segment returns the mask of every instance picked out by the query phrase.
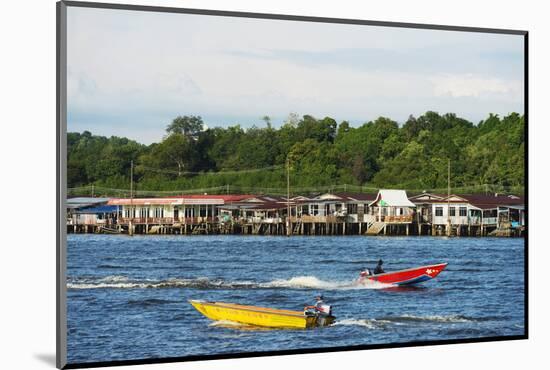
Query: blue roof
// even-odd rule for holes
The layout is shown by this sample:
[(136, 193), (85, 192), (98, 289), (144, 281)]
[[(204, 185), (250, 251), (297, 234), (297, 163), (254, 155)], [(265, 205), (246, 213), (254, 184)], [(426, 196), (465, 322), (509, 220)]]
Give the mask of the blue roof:
[(111, 205), (102, 205), (104, 206), (90, 207), (86, 208), (75, 211), (75, 213), (84, 214), (95, 214), (112, 213), (117, 212), (117, 206)]
[(73, 209), (86, 207), (104, 204), (105, 203), (107, 203), (110, 198), (104, 198), (84, 197), (77, 197), (73, 198), (68, 198), (66, 202), (67, 208)]

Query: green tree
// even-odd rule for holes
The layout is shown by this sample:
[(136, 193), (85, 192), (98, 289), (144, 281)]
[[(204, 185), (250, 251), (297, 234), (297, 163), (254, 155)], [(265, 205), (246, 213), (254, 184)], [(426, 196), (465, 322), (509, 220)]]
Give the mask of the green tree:
[(167, 137), (151, 151), (151, 158), (155, 167), (162, 169), (169, 169), (177, 167), (178, 177), (183, 173), (182, 172), (192, 170), (197, 160), (194, 141), (180, 133), (173, 133)]
[(178, 116), (167, 126), (166, 131), (169, 134), (178, 134), (190, 137), (196, 138), (203, 129), (204, 124), (202, 118), (199, 116), (192, 116)]
[[(452, 186), (489, 184), (511, 188), (524, 186), (525, 164), (525, 121), (522, 115), (515, 113), (502, 117), (492, 114), (476, 125), (451, 113), (427, 112), (417, 117), (410, 116), (402, 127), (389, 118), (381, 117), (354, 128), (346, 120), (339, 124), (329, 116), (319, 120), (310, 115), (299, 116), (291, 113), (279, 129), (272, 128), (268, 116), (263, 117), (267, 127), (252, 127), (244, 130), (239, 124), (227, 127), (216, 127), (205, 130), (200, 116), (177, 116), (167, 128), (167, 135), (159, 142), (146, 146), (126, 138), (97, 136), (87, 131), (67, 134), (67, 187), (93, 185), (117, 188), (128, 188), (131, 160), (135, 163), (134, 180), (138, 189), (177, 190), (229, 185), (252, 187), (285, 188), (286, 179), (279, 167), (284, 165), (287, 157), (291, 157), (293, 186), (320, 186), (348, 183), (360, 185), (370, 182), (373, 186), (418, 189), (447, 188), (447, 161), (451, 159), (451, 174)], [(255, 172), (227, 173), (223, 171), (264, 168), (274, 166), (278, 167)], [(198, 174), (182, 176), (185, 172), (198, 172)]]

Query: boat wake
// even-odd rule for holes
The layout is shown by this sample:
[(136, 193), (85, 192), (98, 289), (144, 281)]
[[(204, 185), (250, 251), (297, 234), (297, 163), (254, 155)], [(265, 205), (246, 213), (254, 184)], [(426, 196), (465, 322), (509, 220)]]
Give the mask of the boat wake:
[(390, 322), (385, 320), (367, 319), (341, 319), (343, 320), (338, 320), (331, 326), (358, 326), (363, 327), (369, 329), (380, 329), (385, 327)]
[(392, 325), (409, 325), (425, 323), (468, 323), (478, 320), (459, 315), (438, 315), (418, 316), (405, 314), (401, 316), (395, 316), (367, 319), (357, 319), (353, 318), (343, 319), (338, 319), (332, 326), (356, 326), (363, 327), (367, 329), (382, 329)]
[(258, 285), (252, 282), (227, 282), (221, 279), (211, 279), (203, 277), (192, 279), (171, 278), (163, 280), (143, 279), (133, 279), (122, 276), (109, 276), (102, 278), (68, 278), (67, 285), (67, 289), (143, 289), (166, 288), (183, 288), (206, 289), (224, 289), (253, 288)]
[(222, 279), (211, 279), (203, 277), (189, 279), (181, 278), (173, 278), (161, 280), (145, 279), (132, 279), (124, 276), (114, 275), (103, 277), (86, 277), (68, 278), (67, 283), (67, 289), (144, 289), (167, 288), (213, 289), (275, 289), (279, 288), (294, 289), (348, 290), (351, 289), (383, 289), (393, 286), (390, 284), (385, 284), (368, 280), (362, 283), (353, 280), (347, 281), (325, 281), (313, 276), (299, 276), (288, 279), (278, 279), (268, 282), (240, 281), (226, 281)]
[(384, 317), (380, 319), (382, 320), (395, 323), (427, 322), (455, 323), (465, 323), (475, 321), (477, 320), (460, 315), (440, 315), (418, 316), (405, 314), (401, 316), (396, 316)]
[(393, 285), (381, 283), (376, 281), (368, 280), (360, 283), (355, 280), (345, 281), (326, 281), (319, 279), (314, 276), (300, 276), (285, 280), (275, 280), (266, 284), (262, 284), (263, 286), (268, 287), (294, 288), (303, 289), (343, 290), (356, 289), (382, 289), (394, 286)]

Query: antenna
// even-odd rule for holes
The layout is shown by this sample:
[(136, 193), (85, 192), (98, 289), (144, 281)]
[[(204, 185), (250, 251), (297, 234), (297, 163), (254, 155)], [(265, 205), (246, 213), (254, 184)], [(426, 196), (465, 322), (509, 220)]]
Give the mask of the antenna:
[(133, 160), (131, 161), (130, 178), (130, 194), (131, 202), (133, 202)]
[(450, 186), (450, 159), (448, 159), (448, 196), (450, 196), (451, 189)]

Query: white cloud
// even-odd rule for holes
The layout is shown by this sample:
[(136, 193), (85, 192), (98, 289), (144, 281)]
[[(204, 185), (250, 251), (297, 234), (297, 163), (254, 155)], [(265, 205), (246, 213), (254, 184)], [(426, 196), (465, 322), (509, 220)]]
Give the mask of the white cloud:
[(464, 75), (442, 75), (430, 78), (430, 80), (433, 84), (433, 88), (435, 96), (468, 97), (475, 97), (479, 98), (495, 96), (499, 96), (507, 100), (521, 98), (523, 89), (523, 85), (522, 81), (512, 80), (507, 80), (496, 78), (489, 78), (481, 76), (477, 76), (470, 74)]
[(523, 47), (520, 36), (312, 23), (80, 8), (69, 8), (68, 21), (68, 96), (69, 130), (88, 126), (89, 130), (106, 135), (123, 132), (125, 125), (134, 132), (142, 129), (142, 136), (148, 135), (156, 125), (161, 133), (169, 118), (181, 113), (217, 117), (212, 125), (235, 123), (228, 117), (251, 117), (251, 122), (266, 114), (274, 117), (285, 117), (290, 112), (364, 121), (383, 115), (402, 121), (410, 114), (420, 115), (427, 110), (451, 112), (475, 121), (484, 117), (490, 112), (504, 114), (509, 111), (523, 109), (523, 66), (521, 62)]

